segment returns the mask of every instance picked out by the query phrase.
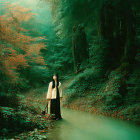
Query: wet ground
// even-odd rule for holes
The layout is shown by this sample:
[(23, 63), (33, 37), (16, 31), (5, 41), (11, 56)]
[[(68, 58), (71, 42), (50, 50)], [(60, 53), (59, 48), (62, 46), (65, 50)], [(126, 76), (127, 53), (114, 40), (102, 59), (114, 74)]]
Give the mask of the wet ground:
[(54, 126), (53, 129), (49, 130), (48, 135), (49, 140), (140, 140), (140, 127), (137, 127), (129, 123), (114, 119), (115, 118), (109, 118), (102, 116), (98, 116), (91, 114), (85, 112), (72, 110), (70, 109), (62, 108), (61, 110), (63, 118), (62, 120), (58, 120), (56, 121)]

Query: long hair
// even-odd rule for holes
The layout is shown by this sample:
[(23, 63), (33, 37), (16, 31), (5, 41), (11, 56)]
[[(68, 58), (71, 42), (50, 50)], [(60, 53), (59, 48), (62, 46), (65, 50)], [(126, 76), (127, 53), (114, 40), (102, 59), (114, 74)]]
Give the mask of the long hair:
[[(58, 73), (54, 73), (53, 76), (55, 75), (57, 78), (56, 86), (58, 87), (59, 85), (59, 78)], [(55, 82), (53, 78), (52, 79), (52, 83), (53, 81), (52, 88), (55, 88)]]

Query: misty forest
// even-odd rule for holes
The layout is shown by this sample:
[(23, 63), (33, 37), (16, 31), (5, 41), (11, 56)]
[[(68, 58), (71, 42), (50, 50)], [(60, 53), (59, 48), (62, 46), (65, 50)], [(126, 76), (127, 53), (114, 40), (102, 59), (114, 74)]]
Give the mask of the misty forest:
[[(140, 140), (140, 49), (140, 0), (1, 0), (0, 3), (0, 139), (31, 140), (86, 140)], [(59, 73), (59, 80), (62, 84), (62, 89), (63, 97), (61, 101), (61, 111), (63, 119), (57, 121), (50, 118), (49, 114), (44, 115), (41, 113), (48, 101), (46, 98), (49, 82), (52, 81), (52, 77), (54, 73)]]

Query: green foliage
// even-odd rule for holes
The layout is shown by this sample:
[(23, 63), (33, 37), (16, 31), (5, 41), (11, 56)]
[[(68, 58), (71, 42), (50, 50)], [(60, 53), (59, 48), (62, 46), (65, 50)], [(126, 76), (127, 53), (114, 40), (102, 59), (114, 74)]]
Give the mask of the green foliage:
[(15, 107), (15, 108), (19, 105), (19, 101), (17, 96), (18, 95), (14, 93), (10, 94), (12, 93), (6, 94), (1, 92), (0, 95), (0, 106), (11, 107)]
[(112, 110), (120, 106), (121, 106), (122, 102), (122, 96), (119, 92), (120, 84), (121, 75), (122, 76), (120, 72), (112, 71), (109, 76), (108, 78), (108, 82), (107, 80), (106, 83), (102, 90), (104, 91), (102, 92), (101, 93), (101, 94), (100, 93), (100, 89), (98, 93), (100, 94), (101, 96), (102, 95), (105, 101), (104, 102), (103, 109), (104, 107), (108, 110)]
[(95, 90), (95, 91), (99, 89), (102, 85), (104, 80), (103, 79), (101, 76), (100, 71), (99, 73), (98, 69), (94, 68), (89, 68), (87, 69), (81, 73), (75, 76), (74, 80), (68, 85), (66, 90), (65, 93), (65, 94), (74, 97), (72, 96), (76, 97), (74, 96), (80, 97), (85, 96), (87, 91), (90, 90)]
[[(33, 86), (34, 87), (40, 87), (40, 85), (44, 85), (48, 83), (49, 82), (49, 78), (50, 74), (48, 69), (46, 67), (40, 66), (32, 66), (31, 68), (27, 69), (26, 73), (27, 75), (26, 76), (29, 81), (29, 84)], [(25, 76), (24, 74), (23, 76)]]
[[(1, 18), (1, 30), (0, 53), (0, 92), (7, 93), (22, 91), (25, 91), (34, 86), (34, 87), (38, 87), (46, 84), (46, 79), (48, 79), (48, 71), (43, 66), (43, 62), (45, 66), (45, 64), (44, 60), (42, 56), (42, 50), (44, 53), (45, 49), (45, 44), (44, 46), (43, 42), (45, 43), (46, 39), (43, 30), (42, 32), (42, 28), (45, 29), (44, 25), (36, 18), (38, 17), (36, 14), (32, 13), (30, 9), (23, 6), (24, 4), (19, 5), (13, 1), (11, 2), (6, 2), (2, 1), (0, 7), (3, 14), (0, 18)], [(35, 81), (34, 83), (31, 81)]]
[(135, 64), (133, 65), (132, 72), (130, 73), (128, 78), (126, 82), (127, 84), (127, 92), (128, 90), (127, 96), (127, 100), (125, 97), (125, 100), (126, 104), (130, 105), (135, 104), (140, 102), (140, 93), (139, 95), (140, 89), (140, 77), (139, 79), (140, 75), (140, 60), (138, 56), (139, 53), (138, 53), (135, 58), (136, 58)]
[[(102, 105), (102, 109), (105, 110), (105, 109), (110, 110), (114, 109), (122, 104), (122, 97), (119, 92), (120, 82), (121, 74), (118, 72), (114, 71), (113, 70), (109, 76), (107, 81), (101, 77), (100, 73), (95, 69), (93, 68), (89, 68), (91, 69), (87, 69), (82, 73), (78, 74), (75, 78), (68, 86), (65, 92), (66, 96), (68, 96), (68, 102), (70, 102), (75, 99), (80, 97), (84, 97), (88, 96), (87, 92), (92, 91), (89, 95), (94, 98), (93, 99), (92, 102), (96, 102), (96, 103), (96, 106), (102, 102), (97, 102), (95, 101), (100, 98), (104, 105)], [(99, 98), (98, 98), (98, 94), (99, 96)]]
[(123, 107), (125, 108), (121, 110), (120, 115), (123, 115), (125, 118), (125, 120), (129, 120), (135, 122), (135, 124), (140, 124), (139, 119), (140, 113), (139, 109), (140, 111), (140, 104), (138, 103), (134, 103), (136, 104), (131, 104), (127, 106)]
[(103, 37), (98, 37), (94, 36), (92, 39), (92, 43), (90, 49), (90, 60), (89, 58), (90, 63), (89, 66), (93, 66), (100, 71), (100, 74), (105, 75), (103, 74), (107, 71), (108, 67), (108, 63), (110, 58), (107, 57), (109, 52), (108, 49), (109, 46), (107, 41), (102, 38)]
[(54, 43), (53, 45), (48, 43), (48, 47), (49, 47), (45, 58), (46, 60), (46, 62), (48, 65), (49, 72), (52, 74), (56, 72), (56, 71), (59, 72), (60, 75), (63, 75), (65, 72), (65, 74), (71, 72), (73, 67), (72, 64), (72, 60), (70, 56), (71, 52), (70, 53), (69, 48), (65, 47), (63, 44), (59, 43), (60, 44), (54, 44), (56, 43), (58, 43), (54, 41)]
[[(49, 81), (52, 80), (52, 74), (59, 71), (60, 79), (68, 79), (72, 77), (67, 75), (74, 72), (72, 53), (72, 47), (73, 27), (79, 25), (79, 24), (83, 26), (89, 48), (89, 64), (88, 61), (83, 62), (80, 68), (85, 70), (73, 76), (73, 80), (69, 83), (64, 93), (68, 98), (67, 103), (70, 103), (78, 98), (92, 98), (89, 102), (84, 101), (83, 104), (88, 104), (87, 107), (97, 107), (101, 113), (104, 112), (125, 108), (121, 113), (128, 116), (129, 120), (132, 116), (137, 117), (139, 107), (138, 107), (140, 87), (140, 69), (139, 65), (140, 60), (139, 45), (140, 41), (139, 18), (139, 8), (140, 4), (138, 0), (96, 0), (47, 0), (51, 5), (52, 17), (49, 17), (50, 11), (45, 13), (41, 9), (37, 11), (43, 16), (36, 16), (27, 23), (23, 22), (21, 26), (28, 31), (26, 32), (20, 31), (25, 35), (32, 37), (47, 36), (47, 40), (43, 41), (47, 49), (42, 49), (41, 54), (44, 58), (47, 65), (46, 67), (38, 65), (34, 62), (29, 62), (30, 67), (26, 68), (21, 67), (18, 71), (18, 76), (20, 77), (15, 84), (9, 84), (10, 78), (9, 79), (0, 68), (0, 89), (1, 93), (0, 98), (0, 105), (3, 106), (14, 107), (18, 106), (19, 102), (15, 94), (12, 94), (21, 91), (25, 91), (29, 89), (48, 85)], [(4, 108), (3, 113), (1, 111), (2, 119), (5, 120), (3, 114), (8, 114), (6, 115), (13, 118), (5, 122), (11, 121), (11, 124), (18, 123), (25, 128), (33, 124), (27, 119), (20, 118), (21, 114), (27, 113), (36, 114), (36, 109), (32, 106), (22, 106), (18, 107), (24, 110), (15, 121), (14, 116), (9, 108)], [(4, 44), (9, 48), (15, 48), (15, 50), (21, 54), (26, 53), (5, 41)], [(0, 54), (12, 55), (9, 50), (2, 50)], [(121, 95), (120, 88), (124, 91), (124, 96)], [(7, 134), (7, 126), (2, 130)], [(38, 92), (39, 95), (47, 89), (43, 91)], [(83, 49), (79, 48), (79, 53)], [(2, 10), (2, 14), (4, 14), (4, 10)], [(39, 123), (35, 125), (39, 127)], [(46, 21), (43, 19), (47, 17)], [(37, 42), (42, 41), (38, 39)], [(2, 40), (0, 44), (3, 44)], [(137, 59), (134, 59), (135, 55)], [(11, 94), (5, 94), (9, 92)]]
[[(0, 126), (0, 133), (1, 137), (6, 139), (10, 139), (16, 135), (17, 135), (24, 132), (28, 133), (28, 131), (31, 131), (35, 129), (43, 129), (48, 128), (48, 121), (47, 123), (44, 117), (40, 115), (41, 109), (40, 107), (36, 107), (33, 103), (34, 102), (32, 98), (29, 103), (25, 97), (26, 96), (21, 95), (17, 95), (18, 101), (18, 103), (16, 107), (14, 106), (11, 107), (11, 103), (6, 105), (8, 107), (1, 107), (0, 105), (0, 119), (1, 117)], [(15, 99), (14, 101), (17, 103), (17, 102)], [(11, 99), (13, 98), (8, 98)]]

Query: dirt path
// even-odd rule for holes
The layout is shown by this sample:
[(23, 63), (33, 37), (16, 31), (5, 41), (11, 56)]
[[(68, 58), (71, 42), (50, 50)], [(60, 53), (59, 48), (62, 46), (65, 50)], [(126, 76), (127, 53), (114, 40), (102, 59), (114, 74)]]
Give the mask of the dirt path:
[[(126, 122), (109, 118), (103, 116), (99, 116), (80, 111), (77, 111), (65, 108), (61, 106), (61, 111), (63, 119), (54, 122), (54, 127), (48, 131), (47, 130), (46, 135), (48, 135), (48, 139), (51, 140), (99, 140), (140, 140), (140, 136), (139, 131), (140, 133), (140, 128)], [(45, 96), (46, 98), (46, 92), (45, 92), (39, 96), (39, 98), (35, 97), (37, 96), (36, 93), (29, 93), (27, 97), (34, 98), (39, 106), (43, 109), (45, 105), (46, 101)], [(70, 81), (74, 79), (72, 77), (71, 79), (66, 81), (63, 85), (63, 89), (64, 91)], [(45, 134), (45, 133), (43, 134), (44, 136)]]
[(94, 140), (136, 140), (140, 140), (140, 136), (139, 131), (140, 133), (140, 126), (139, 128), (129, 124), (122, 121), (119, 121), (114, 119), (110, 119), (106, 117), (93, 115), (91, 114), (80, 111), (70, 110), (71, 109), (62, 108), (62, 114), (63, 120), (56, 121), (54, 127), (54, 128), (49, 131), (48, 136), (49, 140)]

